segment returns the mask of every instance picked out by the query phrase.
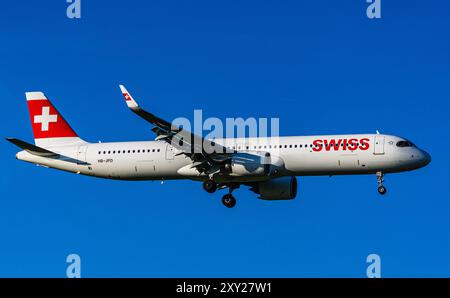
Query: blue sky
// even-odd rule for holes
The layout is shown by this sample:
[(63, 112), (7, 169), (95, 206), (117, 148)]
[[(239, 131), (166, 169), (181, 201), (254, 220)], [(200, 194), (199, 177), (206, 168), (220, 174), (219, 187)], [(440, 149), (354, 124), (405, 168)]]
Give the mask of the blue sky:
[(0, 9), (0, 90), (4, 106), (0, 124), (3, 137), (12, 136), (33, 141), (24, 92), (43, 90), (80, 135), (88, 141), (117, 141), (150, 140), (154, 137), (148, 125), (127, 110), (117, 84), (124, 83), (146, 108), (168, 119), (184, 116), (193, 117), (193, 109), (203, 109), (204, 117), (280, 117), (281, 135), (296, 135), (383, 132), (407, 137), (432, 154), (433, 160), (429, 166), (418, 171), (386, 176), (389, 192), (384, 198), (377, 195), (375, 176), (300, 177), (298, 199), (285, 202), (260, 201), (244, 187), (237, 191), (238, 206), (231, 211), (221, 205), (219, 193), (208, 195), (196, 182), (121, 182), (96, 179), (41, 168), (13, 159), (17, 149), (6, 141), (0, 142), (2, 169), (0, 176), (0, 276), (43, 277), (65, 277), (66, 256), (72, 252), (81, 255), (83, 277), (193, 277), (204, 276), (249, 277), (365, 277), (367, 254), (376, 253), (381, 257), (383, 276), (450, 276), (450, 197), (448, 193), (450, 80), (449, 3), (445, 1), (382, 1), (382, 19), (370, 20), (365, 16), (366, 1), (82, 1), (82, 19), (74, 20), (66, 18), (66, 1), (7, 1)]

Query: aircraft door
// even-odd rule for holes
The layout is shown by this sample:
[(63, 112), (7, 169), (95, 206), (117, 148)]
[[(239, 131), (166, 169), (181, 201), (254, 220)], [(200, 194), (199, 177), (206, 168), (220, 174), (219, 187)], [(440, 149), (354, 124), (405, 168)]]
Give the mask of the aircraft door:
[(385, 141), (385, 137), (380, 135), (376, 135), (374, 138), (374, 154), (377, 155), (381, 155), (385, 153), (384, 149)]
[(87, 147), (85, 144), (84, 146), (80, 146), (78, 147), (77, 162), (78, 164), (82, 164), (86, 163), (86, 159)]
[(175, 148), (169, 144), (167, 144), (166, 148), (166, 152), (165, 154), (166, 160), (173, 160), (175, 155)]

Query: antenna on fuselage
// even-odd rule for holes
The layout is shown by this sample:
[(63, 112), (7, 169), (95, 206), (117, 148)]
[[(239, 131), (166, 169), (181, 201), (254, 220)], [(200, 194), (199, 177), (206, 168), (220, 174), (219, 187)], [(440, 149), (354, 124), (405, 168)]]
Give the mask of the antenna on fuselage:
[(376, 134), (379, 135), (381, 133), (377, 130), (376, 129)]

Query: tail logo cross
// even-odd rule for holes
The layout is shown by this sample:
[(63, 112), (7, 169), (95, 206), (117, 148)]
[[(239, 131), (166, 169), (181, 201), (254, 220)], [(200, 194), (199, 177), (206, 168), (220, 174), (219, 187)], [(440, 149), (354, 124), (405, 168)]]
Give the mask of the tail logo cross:
[(58, 115), (51, 115), (50, 112), (50, 107), (46, 106), (44, 107), (42, 107), (42, 113), (43, 114), (34, 116), (34, 123), (36, 124), (40, 123), (41, 125), (41, 131), (48, 131), (49, 129), (49, 124), (52, 123), (56, 123), (58, 118)]

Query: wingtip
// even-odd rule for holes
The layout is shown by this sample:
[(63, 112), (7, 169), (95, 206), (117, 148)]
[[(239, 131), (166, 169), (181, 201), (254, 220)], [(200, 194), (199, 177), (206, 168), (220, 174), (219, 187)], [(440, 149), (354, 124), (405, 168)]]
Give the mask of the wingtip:
[(136, 102), (131, 95), (127, 90), (124, 85), (120, 84), (119, 85), (121, 91), (126, 103), (129, 108), (134, 109), (138, 107), (137, 103)]
[(11, 137), (6, 137), (5, 140), (15, 145), (16, 145), (16, 144), (18, 140), (18, 139)]

